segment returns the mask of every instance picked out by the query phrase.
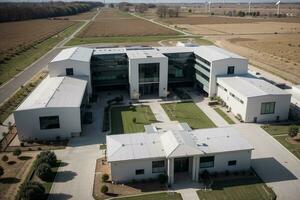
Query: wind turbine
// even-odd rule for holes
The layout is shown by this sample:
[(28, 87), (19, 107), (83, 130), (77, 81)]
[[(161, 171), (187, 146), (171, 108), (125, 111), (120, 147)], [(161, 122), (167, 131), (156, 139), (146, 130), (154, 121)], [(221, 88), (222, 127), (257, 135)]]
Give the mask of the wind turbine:
[(250, 15), (251, 11), (251, 0), (249, 0), (248, 5), (248, 12)]
[(281, 1), (280, 0), (275, 4), (277, 7), (277, 16), (281, 15), (280, 14), (280, 3)]

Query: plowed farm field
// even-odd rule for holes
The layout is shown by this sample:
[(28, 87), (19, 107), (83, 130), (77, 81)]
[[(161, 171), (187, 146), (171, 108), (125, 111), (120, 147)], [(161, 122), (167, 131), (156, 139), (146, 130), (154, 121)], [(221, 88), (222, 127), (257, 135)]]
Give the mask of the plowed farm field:
[(98, 15), (96, 19), (92, 22), (82, 31), (81, 31), (77, 37), (83, 38), (92, 37), (103, 37), (124, 36), (144, 36), (167, 35), (177, 35), (177, 32), (142, 19), (137, 18), (126, 13), (124, 13), (115, 9), (105, 9)]
[(23, 47), (32, 45), (40, 41), (42, 41), (50, 37), (72, 25), (77, 22), (68, 21), (64, 20), (27, 20), (27, 21), (0, 23), (0, 54), (5, 54), (9, 52), (13, 53), (15, 49)]

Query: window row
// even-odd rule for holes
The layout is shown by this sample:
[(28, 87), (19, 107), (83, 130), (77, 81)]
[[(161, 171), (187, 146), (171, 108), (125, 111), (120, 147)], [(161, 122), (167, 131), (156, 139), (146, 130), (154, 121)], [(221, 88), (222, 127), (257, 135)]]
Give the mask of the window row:
[(197, 74), (203, 78), (207, 81), (209, 82), (209, 77), (208, 77), (204, 74), (198, 70), (196, 68), (196, 74)]
[[(215, 157), (213, 156), (207, 156), (205, 157), (200, 157), (200, 166), (198, 167), (203, 168), (213, 168), (214, 166)], [(230, 160), (227, 162), (227, 166), (233, 166), (237, 165), (237, 160)]]
[(205, 59), (197, 55), (196, 54), (196, 59), (197, 59), (209, 66), (211, 65), (211, 63)]

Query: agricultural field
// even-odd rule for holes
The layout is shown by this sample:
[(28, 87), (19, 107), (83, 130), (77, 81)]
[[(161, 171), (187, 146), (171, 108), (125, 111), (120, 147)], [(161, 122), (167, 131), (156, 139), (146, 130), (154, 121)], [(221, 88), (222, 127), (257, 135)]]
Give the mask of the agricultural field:
[(128, 36), (151, 36), (172, 35), (177, 35), (177, 32), (169, 29), (141, 19), (134, 17), (127, 13), (124, 13), (118, 10), (114, 9), (105, 9), (98, 15), (96, 19), (92, 22), (82, 31), (78, 35), (79, 38), (100, 37)]
[(5, 23), (1, 23), (0, 26), (1, 31), (0, 34), (0, 85), (7, 81), (15, 75), (21, 71), (33, 62), (52, 48), (60, 41), (70, 34), (80, 26), (82, 22), (76, 22), (61, 20), (29, 20), (27, 21), (13, 22)]

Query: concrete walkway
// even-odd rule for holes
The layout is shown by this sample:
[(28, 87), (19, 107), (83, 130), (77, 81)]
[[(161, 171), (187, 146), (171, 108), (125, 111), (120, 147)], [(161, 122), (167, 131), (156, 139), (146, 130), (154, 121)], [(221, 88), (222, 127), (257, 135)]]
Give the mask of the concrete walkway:
[(300, 195), (300, 160), (298, 159), (275, 139), (256, 124), (240, 124), (238, 125), (233, 125), (241, 132), (241, 136), (245, 138), (248, 142), (254, 146), (254, 149), (252, 153), (252, 159), (251, 164), (253, 168), (260, 177), (267, 185), (273, 189), (277, 196), (277, 200), (298, 200)]
[(203, 96), (193, 93), (195, 92), (187, 91), (186, 89), (186, 92), (190, 95), (197, 106), (214, 122), (216, 126), (221, 127), (230, 125), (213, 109), (213, 108), (208, 105), (208, 99), (204, 99)]
[(200, 183), (192, 181), (193, 180), (187, 180), (183, 181), (179, 181), (175, 182), (172, 186), (173, 191), (181, 194), (183, 200), (199, 200), (199, 198), (196, 192), (203, 187), (202, 186)]
[(170, 119), (160, 104), (161, 103), (155, 102), (154, 103), (150, 103), (148, 104), (150, 107), (156, 119), (160, 122), (168, 122), (172, 121)]

